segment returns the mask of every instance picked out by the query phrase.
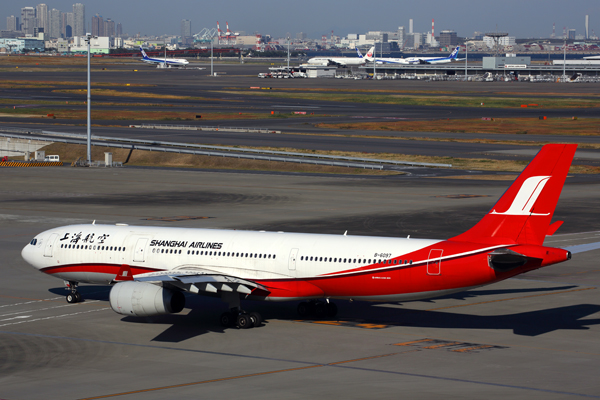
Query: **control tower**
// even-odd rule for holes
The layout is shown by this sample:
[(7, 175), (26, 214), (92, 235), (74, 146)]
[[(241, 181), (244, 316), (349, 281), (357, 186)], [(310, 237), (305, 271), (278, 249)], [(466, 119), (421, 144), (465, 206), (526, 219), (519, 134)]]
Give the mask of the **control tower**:
[(508, 32), (492, 32), (488, 33), (485, 33), (485, 36), (491, 37), (494, 41), (494, 45), (492, 50), (494, 54), (495, 57), (499, 55), (500, 51), (500, 47), (499, 44), (500, 38), (508, 36)]

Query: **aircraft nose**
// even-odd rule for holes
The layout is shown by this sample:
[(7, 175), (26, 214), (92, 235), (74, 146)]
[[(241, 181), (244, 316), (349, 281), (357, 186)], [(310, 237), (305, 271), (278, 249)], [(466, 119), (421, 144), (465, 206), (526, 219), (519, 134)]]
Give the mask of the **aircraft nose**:
[(34, 241), (37, 239), (34, 239), (23, 248), (21, 254), (23, 259), (29, 264), (35, 267), (35, 259), (34, 255), (35, 251), (35, 245)]

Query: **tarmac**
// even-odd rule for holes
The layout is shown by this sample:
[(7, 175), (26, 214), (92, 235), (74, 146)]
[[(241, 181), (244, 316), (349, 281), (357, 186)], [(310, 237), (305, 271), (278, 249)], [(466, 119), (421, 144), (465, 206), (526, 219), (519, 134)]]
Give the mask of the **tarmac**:
[[(108, 286), (81, 285), (84, 303), (66, 304), (63, 282), (34, 270), (23, 261), (19, 253), (35, 234), (52, 227), (75, 223), (95, 223), (292, 231), (363, 235), (447, 238), (471, 227), (493, 204), (510, 182), (401, 177), (379, 178), (132, 168), (112, 169), (60, 168), (0, 170), (0, 241), (2, 277), (0, 281), (0, 399), (64, 399), (117, 398), (136, 399), (242, 397), (251, 399), (300, 398), (392, 398), (531, 399), (600, 398), (597, 372), (600, 367), (600, 314), (598, 250), (575, 254), (572, 260), (490, 286), (438, 299), (405, 303), (336, 302), (340, 310), (337, 319), (324, 321), (299, 320), (295, 303), (245, 303), (244, 308), (261, 312), (266, 321), (263, 326), (249, 330), (223, 329), (217, 319), (227, 306), (217, 299), (190, 295), (187, 308), (180, 314), (150, 318), (129, 318), (114, 313), (107, 304)], [(600, 241), (597, 200), (600, 189), (598, 180), (575, 177), (568, 178), (554, 218), (566, 222), (546, 244), (563, 247)]]

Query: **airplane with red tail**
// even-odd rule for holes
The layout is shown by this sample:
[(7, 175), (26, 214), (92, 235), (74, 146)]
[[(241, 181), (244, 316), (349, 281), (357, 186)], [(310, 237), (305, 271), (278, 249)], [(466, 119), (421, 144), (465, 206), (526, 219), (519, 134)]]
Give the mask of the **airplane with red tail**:
[(112, 309), (117, 313), (130, 316), (149, 316), (180, 312), (185, 306), (185, 293), (219, 297), (229, 305), (229, 311), (222, 314), (221, 323), (226, 326), (250, 327), (261, 325), (262, 318), (258, 313), (243, 311), (240, 300), (299, 301), (298, 312), (303, 316), (313, 313), (321, 317), (334, 317), (338, 311), (332, 299), (391, 301), (406, 301), (437, 297), (494, 283), (536, 269), (569, 260), (572, 254), (564, 249), (543, 246), (544, 238), (556, 232), (562, 223), (551, 219), (576, 150), (576, 144), (547, 144), (537, 155), (490, 210), (473, 228), (448, 240), (372, 237), (363, 236), (241, 231), (96, 224), (63, 226), (40, 233), (22, 250), (23, 259), (40, 271), (64, 280), (70, 290), (66, 300), (71, 303), (82, 301), (77, 284), (87, 283), (112, 285), (109, 297)]

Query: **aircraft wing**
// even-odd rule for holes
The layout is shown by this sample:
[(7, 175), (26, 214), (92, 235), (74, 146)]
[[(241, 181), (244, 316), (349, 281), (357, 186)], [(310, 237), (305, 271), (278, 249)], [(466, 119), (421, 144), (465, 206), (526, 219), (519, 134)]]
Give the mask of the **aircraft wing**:
[(270, 292), (266, 287), (250, 280), (242, 279), (234, 276), (219, 274), (209, 270), (177, 270), (171, 271), (153, 272), (134, 276), (131, 280), (150, 283), (160, 285), (171, 284), (183, 290), (193, 293), (200, 293), (235, 292), (245, 294), (249, 294), (256, 290), (265, 294)]

